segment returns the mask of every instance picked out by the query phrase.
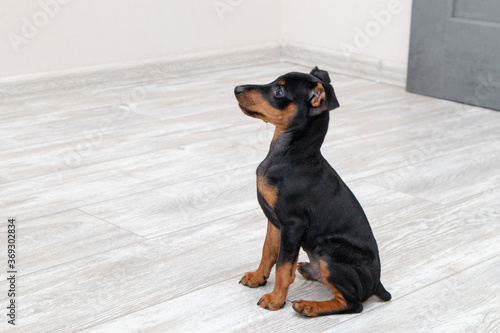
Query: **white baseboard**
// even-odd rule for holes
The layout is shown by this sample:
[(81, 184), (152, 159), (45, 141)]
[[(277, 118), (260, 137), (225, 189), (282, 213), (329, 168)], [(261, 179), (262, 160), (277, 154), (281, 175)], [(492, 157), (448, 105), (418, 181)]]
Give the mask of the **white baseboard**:
[(223, 50), (210, 51), (193, 54), (178, 55), (159, 59), (114, 64), (57, 72), (25, 75), (0, 79), (0, 98), (13, 97), (30, 94), (41, 94), (53, 91), (57, 91), (94, 86), (100, 86), (108, 84), (121, 84), (126, 85), (148, 81), (158, 81), (187, 74), (192, 74), (270, 63), (280, 61), (280, 43), (268, 43), (254, 46), (242, 47)]
[(400, 86), (405, 86), (406, 80), (406, 66), (359, 55), (345, 57), (341, 52), (314, 46), (289, 42), (278, 42), (252, 46), (174, 56), (152, 60), (122, 63), (57, 72), (25, 75), (0, 79), (0, 98), (4, 98), (29, 95), (39, 95), (50, 92), (104, 85), (105, 84), (124, 84), (128, 85), (153, 80), (160, 80), (180, 76), (186, 73), (193, 74), (234, 68), (251, 66), (281, 61), (310, 66), (317, 66), (327, 70)]

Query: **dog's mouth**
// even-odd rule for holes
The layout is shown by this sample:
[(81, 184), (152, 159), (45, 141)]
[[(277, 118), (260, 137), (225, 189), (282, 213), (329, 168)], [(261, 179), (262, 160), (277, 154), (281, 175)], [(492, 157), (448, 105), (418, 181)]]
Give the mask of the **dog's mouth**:
[(245, 107), (240, 104), (239, 105), (240, 109), (246, 114), (249, 116), (254, 117), (261, 117), (264, 116), (260, 113), (255, 111), (249, 110), (249, 109)]

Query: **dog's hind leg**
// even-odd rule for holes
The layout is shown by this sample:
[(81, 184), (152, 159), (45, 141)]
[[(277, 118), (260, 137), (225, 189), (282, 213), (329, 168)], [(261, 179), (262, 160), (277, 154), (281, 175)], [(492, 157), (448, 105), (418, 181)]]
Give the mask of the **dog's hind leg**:
[(334, 294), (334, 298), (327, 301), (308, 301), (300, 300), (292, 302), (293, 309), (300, 314), (309, 317), (314, 317), (324, 315), (347, 313), (352, 313), (361, 312), (363, 308), (361, 303), (357, 302), (354, 304), (347, 301), (334, 285), (329, 282), (329, 275), (328, 264), (324, 261), (320, 259), (321, 276), (322, 282), (330, 288)]
[(311, 265), (310, 263), (304, 262), (300, 262), (302, 263), (298, 263), (297, 271), (307, 280), (310, 280), (317, 281), (318, 279), (314, 277), (313, 276)]
[(307, 280), (310, 280), (323, 282), (321, 276), (321, 270), (319, 262), (319, 259), (317, 258), (313, 255), (310, 254), (312, 253), (307, 252), (310, 262), (311, 263), (303, 262), (299, 263), (297, 267), (297, 271)]

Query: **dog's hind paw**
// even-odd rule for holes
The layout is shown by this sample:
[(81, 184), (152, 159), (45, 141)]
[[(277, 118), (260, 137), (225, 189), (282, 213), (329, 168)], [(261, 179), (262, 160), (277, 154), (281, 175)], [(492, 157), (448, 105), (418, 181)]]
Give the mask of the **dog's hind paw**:
[(317, 281), (317, 279), (312, 276), (311, 275), (309, 272), (310, 264), (306, 262), (300, 262), (302, 263), (298, 263), (297, 270), (303, 277), (307, 280)]

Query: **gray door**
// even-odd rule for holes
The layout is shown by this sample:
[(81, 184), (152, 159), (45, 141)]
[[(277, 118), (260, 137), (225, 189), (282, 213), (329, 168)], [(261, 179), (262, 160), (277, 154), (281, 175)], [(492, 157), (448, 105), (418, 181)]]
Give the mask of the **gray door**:
[(407, 81), (407, 91), (415, 93), (462, 102), (468, 104), (500, 110), (500, 0), (413, 0), (409, 59)]

